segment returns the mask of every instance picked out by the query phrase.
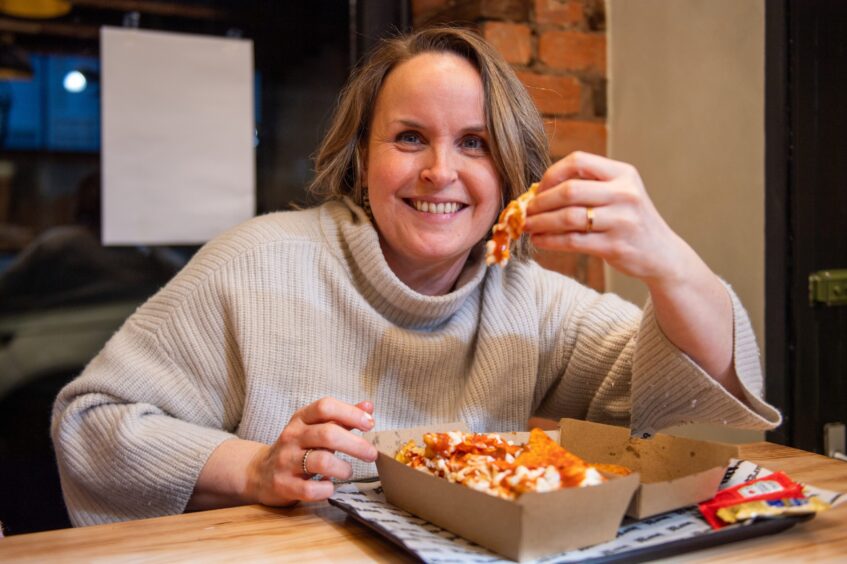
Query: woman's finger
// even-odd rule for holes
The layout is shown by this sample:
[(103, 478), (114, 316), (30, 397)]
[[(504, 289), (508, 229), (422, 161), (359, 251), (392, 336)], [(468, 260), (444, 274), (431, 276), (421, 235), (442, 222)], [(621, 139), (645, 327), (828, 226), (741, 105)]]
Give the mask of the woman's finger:
[(537, 214), (527, 217), (525, 225), (525, 231), (533, 235), (534, 244), (538, 235), (562, 234), (567, 233), (597, 234), (605, 232), (611, 225), (611, 207), (607, 206), (594, 207), (588, 206), (569, 206), (551, 211)]
[(576, 151), (555, 163), (548, 168), (541, 180), (538, 191), (541, 193), (569, 179), (576, 178), (599, 180), (610, 180), (627, 173), (634, 169), (631, 165), (593, 154), (580, 151)]
[(355, 406), (364, 411), (365, 411), (371, 415), (373, 415), (374, 411), (374, 404), (370, 401), (366, 401), (358, 402)]
[(609, 260), (611, 250), (610, 243), (606, 237), (598, 236), (595, 234), (587, 234), (583, 232), (570, 232), (568, 233), (553, 233), (533, 235), (532, 240), (533, 245), (540, 249), (588, 254)]
[(329, 422), (333, 422), (348, 428), (368, 431), (374, 427), (374, 419), (370, 412), (359, 407), (327, 397), (312, 403), (299, 411), (296, 415), (305, 425), (311, 425)]
[(536, 195), (529, 203), (527, 209), (528, 216), (573, 205), (590, 206), (594, 207), (610, 203), (614, 199), (613, 187), (606, 181), (575, 179), (569, 179), (558, 185)]
[[(368, 401), (364, 401), (356, 404), (355, 406), (372, 415), (373, 413), (374, 407), (372, 403)], [(341, 425), (341, 427), (348, 430), (352, 430), (354, 428), (346, 425)]]
[(347, 480), (351, 478), (353, 473), (352, 466), (347, 462), (339, 458), (329, 451), (321, 449), (310, 449), (304, 452), (304, 456), (302, 460), (306, 461), (300, 465), (306, 467), (300, 469), (308, 476), (319, 474), (326, 478), (333, 478), (341, 480)]
[[(366, 412), (372, 416), (374, 408), (372, 403), (367, 401), (356, 403), (356, 406)], [(344, 425), (340, 425), (343, 429), (351, 430), (355, 428), (350, 426)]]
[(352, 457), (368, 462), (375, 461), (377, 454), (376, 448), (363, 438), (333, 423), (323, 423), (307, 426), (302, 430), (299, 442), (300, 447), (304, 449), (311, 448), (342, 452)]
[(333, 495), (334, 491), (334, 486), (332, 482), (328, 480), (294, 480), (288, 487), (288, 494), (295, 499), (303, 501), (321, 501), (327, 499)]

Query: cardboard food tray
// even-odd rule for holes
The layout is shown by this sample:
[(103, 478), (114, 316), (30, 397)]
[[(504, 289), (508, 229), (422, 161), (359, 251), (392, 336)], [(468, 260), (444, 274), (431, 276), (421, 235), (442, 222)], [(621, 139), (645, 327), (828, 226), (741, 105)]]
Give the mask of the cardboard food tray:
[(563, 418), (560, 422), (561, 444), (575, 454), (592, 463), (609, 463), (623, 465), (640, 474), (641, 484), (625, 514), (631, 517), (641, 519), (704, 501), (713, 497), (717, 491), (730, 460), (738, 456), (737, 446), (714, 442), (677, 437), (660, 433), (649, 439), (632, 438), (627, 428)]
[[(637, 474), (613, 478), (601, 485), (581, 488), (567, 488), (547, 493), (528, 493), (513, 501), (502, 499), (427, 474), (394, 460), (395, 451), (411, 439), (422, 445), (422, 437), (425, 432), (467, 431), (467, 427), (460, 422), (422, 428), (369, 433), (368, 437), (378, 449), (377, 469), (388, 502), (493, 551), (515, 560), (524, 560), (600, 543), (614, 538), (632, 496), (639, 483)], [(526, 441), (528, 433), (503, 433), (504, 439)]]

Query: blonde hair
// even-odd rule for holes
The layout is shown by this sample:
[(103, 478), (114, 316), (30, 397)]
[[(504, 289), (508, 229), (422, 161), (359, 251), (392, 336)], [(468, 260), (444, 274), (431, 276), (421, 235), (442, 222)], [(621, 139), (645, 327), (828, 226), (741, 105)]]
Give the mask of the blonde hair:
[[(315, 176), (309, 188), (309, 193), (320, 201), (339, 199), (346, 196), (361, 205), (364, 199), (362, 183), (363, 160), (377, 96), (386, 78), (393, 68), (423, 53), (440, 52), (455, 54), (469, 61), (480, 73), (484, 90), (486, 126), (489, 132), (489, 150), (502, 183), (501, 207), (525, 191), (531, 183), (539, 180), (550, 163), (547, 140), (540, 114), (529, 95), (509, 65), (496, 50), (475, 33), (467, 29), (447, 27), (435, 27), (384, 40), (362, 64), (356, 68), (341, 94), (328, 130), (315, 156)], [(525, 257), (528, 251), (527, 242), (522, 241), (515, 253), (515, 258)]]

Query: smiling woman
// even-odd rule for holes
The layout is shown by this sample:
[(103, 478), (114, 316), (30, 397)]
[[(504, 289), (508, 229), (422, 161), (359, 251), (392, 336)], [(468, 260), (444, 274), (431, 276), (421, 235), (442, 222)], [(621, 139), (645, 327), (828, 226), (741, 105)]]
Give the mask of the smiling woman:
[[(749, 319), (735, 296), (658, 216), (634, 167), (578, 151), (549, 167), (542, 122), (525, 90), (503, 59), (480, 37), (464, 29), (434, 28), (385, 41), (349, 80), (316, 160), (316, 177), (310, 189), (323, 201), (313, 209), (264, 215), (230, 230), (205, 246), (175, 279), (130, 317), (80, 377), (61, 391), (54, 408), (53, 435), (67, 504), (75, 524), (88, 524), (254, 502), (277, 506), (330, 497), (334, 481), (372, 476), (376, 449), (354, 431), (401, 428), (462, 420), (475, 432), (521, 430), (531, 416), (580, 418), (629, 426), (639, 436), (686, 421), (718, 422), (753, 429), (773, 428), (780, 414), (761, 400), (762, 376)], [(541, 267), (522, 251), (502, 269), (484, 264), (485, 239), (503, 205), (537, 181), (536, 196), (527, 204), (525, 229), (538, 247), (592, 253), (649, 285), (651, 298), (642, 310), (612, 295), (603, 295)]]

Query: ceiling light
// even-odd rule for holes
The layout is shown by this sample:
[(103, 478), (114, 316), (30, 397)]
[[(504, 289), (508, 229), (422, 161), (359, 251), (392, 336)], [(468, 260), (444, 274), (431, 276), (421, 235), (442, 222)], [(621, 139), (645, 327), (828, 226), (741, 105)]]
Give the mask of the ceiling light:
[(78, 70), (72, 70), (66, 74), (63, 80), (63, 86), (66, 91), (73, 93), (78, 93), (84, 91), (87, 85), (87, 80), (84, 74)]
[(62, 81), (63, 87), (67, 92), (74, 93), (80, 93), (95, 85), (99, 85), (100, 79), (100, 75), (98, 71), (84, 68), (75, 68), (66, 73)]

